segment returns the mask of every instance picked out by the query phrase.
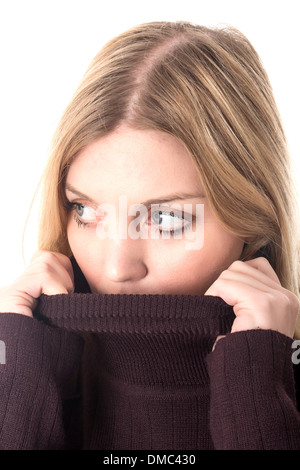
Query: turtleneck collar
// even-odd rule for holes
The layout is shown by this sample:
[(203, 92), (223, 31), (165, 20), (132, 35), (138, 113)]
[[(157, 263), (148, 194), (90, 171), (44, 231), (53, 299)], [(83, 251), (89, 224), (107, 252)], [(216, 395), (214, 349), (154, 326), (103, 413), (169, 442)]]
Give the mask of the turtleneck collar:
[(183, 385), (196, 385), (209, 381), (204, 363), (206, 356), (211, 350), (216, 337), (230, 331), (234, 316), (233, 309), (218, 297), (199, 295), (137, 295), (95, 294), (90, 292), (88, 284), (74, 259), (73, 262), (75, 281), (75, 292), (67, 295), (41, 296), (35, 316), (52, 326), (72, 331), (88, 337), (103, 373), (130, 384)]

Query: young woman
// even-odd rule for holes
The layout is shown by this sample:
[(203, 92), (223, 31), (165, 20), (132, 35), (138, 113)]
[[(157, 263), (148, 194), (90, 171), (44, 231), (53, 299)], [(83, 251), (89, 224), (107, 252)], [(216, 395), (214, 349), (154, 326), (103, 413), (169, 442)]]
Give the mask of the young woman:
[(253, 47), (243, 35), (234, 29), (213, 29), (182, 22), (156, 22), (135, 27), (109, 42), (94, 59), (59, 124), (44, 179), (39, 248), (22, 277), (0, 291), (0, 338), (6, 349), (6, 363), (1, 366), (0, 443), (2, 449), (300, 449), (300, 416), (297, 408), (292, 345), (300, 332), (297, 322), (299, 306), (299, 259), (295, 202), (284, 134), (268, 78)]

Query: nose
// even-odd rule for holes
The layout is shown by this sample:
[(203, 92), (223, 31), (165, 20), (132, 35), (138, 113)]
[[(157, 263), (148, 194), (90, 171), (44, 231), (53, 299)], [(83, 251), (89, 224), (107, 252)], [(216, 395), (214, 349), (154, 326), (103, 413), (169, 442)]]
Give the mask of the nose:
[(109, 239), (105, 241), (104, 269), (104, 273), (109, 280), (113, 282), (137, 281), (144, 278), (148, 272), (144, 257), (143, 246), (143, 239), (119, 239)]

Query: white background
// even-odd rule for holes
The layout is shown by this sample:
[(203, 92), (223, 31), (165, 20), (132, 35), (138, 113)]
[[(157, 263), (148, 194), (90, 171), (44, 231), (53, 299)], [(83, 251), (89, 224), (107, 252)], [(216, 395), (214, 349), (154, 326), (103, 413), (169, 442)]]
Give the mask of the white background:
[[(128, 28), (144, 22), (166, 20), (186, 20), (210, 26), (225, 23), (235, 26), (248, 37), (260, 55), (270, 78), (289, 142), (298, 188), (300, 179), (300, 163), (298, 138), (299, 130), (298, 110), (300, 106), (299, 91), (299, 0), (153, 0), (149, 1), (113, 0), (0, 0), (0, 134), (1, 138), (0, 155), (0, 206), (1, 210), (0, 253), (0, 286), (9, 283), (25, 269), (22, 251), (22, 236), (31, 201), (47, 158), (50, 141), (58, 120), (91, 60), (102, 46), (110, 39)], [(34, 210), (29, 222), (25, 239), (25, 263), (26, 265), (35, 249), (37, 229)]]

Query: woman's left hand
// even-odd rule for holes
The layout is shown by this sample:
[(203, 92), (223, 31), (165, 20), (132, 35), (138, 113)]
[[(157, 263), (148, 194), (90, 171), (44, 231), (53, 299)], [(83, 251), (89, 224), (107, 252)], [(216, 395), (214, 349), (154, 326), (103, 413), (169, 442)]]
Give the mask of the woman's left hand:
[(250, 261), (235, 261), (224, 271), (204, 294), (221, 297), (227, 304), (231, 305), (236, 316), (232, 326), (231, 333), (252, 329), (269, 329), (277, 331), (293, 339), (299, 308), (299, 301), (295, 294), (282, 287), (276, 274), (268, 261), (264, 258), (257, 258)]

